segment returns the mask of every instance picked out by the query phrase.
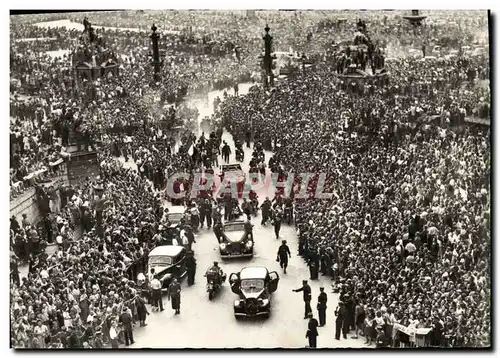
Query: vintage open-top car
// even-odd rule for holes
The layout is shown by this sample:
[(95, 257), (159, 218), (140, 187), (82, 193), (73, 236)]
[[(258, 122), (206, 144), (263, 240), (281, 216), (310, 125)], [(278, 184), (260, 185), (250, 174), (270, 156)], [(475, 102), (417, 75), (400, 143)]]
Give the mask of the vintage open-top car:
[(260, 316), (269, 317), (271, 306), (271, 294), (277, 290), (279, 279), (279, 275), (274, 271), (269, 273), (266, 267), (247, 267), (242, 269), (239, 273), (232, 273), (229, 278), (231, 289), (234, 293), (239, 295), (239, 299), (234, 301), (234, 313), (236, 318), (245, 317)]
[(164, 245), (166, 246), (158, 246), (151, 251), (148, 256), (148, 268), (147, 273), (150, 274), (153, 267), (155, 270), (155, 277), (161, 281), (162, 285), (162, 291), (166, 290), (171, 281), (174, 277), (180, 280), (187, 274), (186, 263), (186, 249), (182, 246)]
[(245, 229), (245, 222), (241, 220), (236, 220), (224, 223), (222, 235), (219, 245), (220, 253), (222, 258), (254, 257), (254, 241), (251, 233), (247, 233)]

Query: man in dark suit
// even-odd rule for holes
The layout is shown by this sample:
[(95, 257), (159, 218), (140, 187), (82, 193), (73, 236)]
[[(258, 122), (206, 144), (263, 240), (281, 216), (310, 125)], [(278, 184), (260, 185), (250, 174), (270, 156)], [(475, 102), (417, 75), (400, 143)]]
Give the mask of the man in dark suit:
[(128, 307), (124, 307), (123, 311), (119, 318), (119, 322), (123, 325), (123, 329), (125, 341), (125, 345), (128, 346), (135, 343), (133, 338), (132, 325), (132, 318), (128, 311)]
[(324, 291), (324, 287), (320, 287), (320, 294), (318, 297), (318, 302), (317, 306), (319, 321), (319, 327), (323, 327), (326, 323), (327, 294)]
[(305, 319), (307, 319), (309, 313), (313, 313), (310, 305), (311, 297), (311, 289), (307, 282), (307, 280), (303, 280), (303, 286), (299, 289), (292, 290), (295, 292), (303, 292), (303, 298), (305, 306), (304, 320)]
[(196, 260), (192, 251), (189, 251), (187, 254), (186, 260), (187, 274), (188, 278), (187, 282), (189, 286), (193, 285), (194, 283), (195, 276), (196, 270)]
[(342, 330), (343, 338), (347, 340), (347, 326), (346, 322), (347, 314), (347, 310), (345, 306), (345, 303), (341, 301), (339, 305), (335, 311), (335, 315), (337, 316), (336, 321), (335, 339), (340, 341), (340, 336)]
[(285, 275), (288, 264), (288, 258), (291, 257), (291, 253), (286, 241), (287, 240), (282, 240), (282, 244), (279, 248), (277, 254), (277, 261), (279, 261), (280, 265), (283, 268)]
[(308, 329), (306, 333), (306, 338), (308, 338), (309, 342), (309, 348), (317, 348), (317, 340), (318, 332), (317, 328), (318, 326), (318, 322), (313, 316), (312, 311), (311, 313), (309, 313), (307, 317), (309, 318), (308, 327)]

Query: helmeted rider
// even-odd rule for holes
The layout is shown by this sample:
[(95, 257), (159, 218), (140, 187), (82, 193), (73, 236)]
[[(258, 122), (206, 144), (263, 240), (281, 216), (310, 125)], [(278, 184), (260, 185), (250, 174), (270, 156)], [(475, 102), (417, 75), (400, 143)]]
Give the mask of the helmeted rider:
[[(216, 273), (216, 279), (215, 277), (216, 283), (221, 284), (222, 280), (223, 272), (221, 268), (219, 266), (217, 261), (214, 261), (213, 264), (214, 265), (210, 268), (209, 268), (208, 272), (211, 272)], [(208, 281), (208, 275), (207, 277), (207, 283)]]

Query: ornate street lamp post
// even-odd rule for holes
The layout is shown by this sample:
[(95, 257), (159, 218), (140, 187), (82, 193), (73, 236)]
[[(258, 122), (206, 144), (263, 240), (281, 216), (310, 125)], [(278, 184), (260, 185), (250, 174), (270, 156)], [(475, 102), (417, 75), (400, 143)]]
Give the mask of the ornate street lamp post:
[(416, 27), (417, 26), (421, 25), (422, 21), (428, 16), (422, 15), (420, 14), (419, 10), (412, 10), (411, 13), (411, 15), (404, 16), (403, 18), (408, 21)]
[(274, 66), (272, 61), (276, 59), (276, 55), (272, 55), (272, 41), (273, 37), (269, 33), (270, 29), (268, 25), (266, 25), (265, 29), (264, 29), (266, 33), (264, 37), (263, 37), (265, 49), (264, 47), (263, 68), (265, 73), (264, 80), (264, 84), (267, 88), (268, 84), (274, 87), (274, 75), (272, 71)]
[(154, 71), (154, 81), (159, 83), (160, 79), (160, 70), (162, 63), (160, 59), (160, 54), (158, 44), (159, 35), (156, 33), (157, 27), (153, 24), (151, 28), (152, 32), (152, 33), (150, 37), (152, 41), (152, 52)]

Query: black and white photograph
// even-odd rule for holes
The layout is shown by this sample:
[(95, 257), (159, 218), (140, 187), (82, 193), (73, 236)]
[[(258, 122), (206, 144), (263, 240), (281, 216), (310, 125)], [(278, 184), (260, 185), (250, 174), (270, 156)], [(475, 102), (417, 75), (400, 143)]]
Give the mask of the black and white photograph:
[(3, 15), (9, 24), (9, 301), (9, 346), (11, 350), (269, 349), (301, 350), (356, 349), (369, 353), (379, 350), (492, 349), (492, 297), (493, 255), (491, 206), (492, 202), (492, 14), (487, 10), (222, 10), (84, 10), (15, 10)]

